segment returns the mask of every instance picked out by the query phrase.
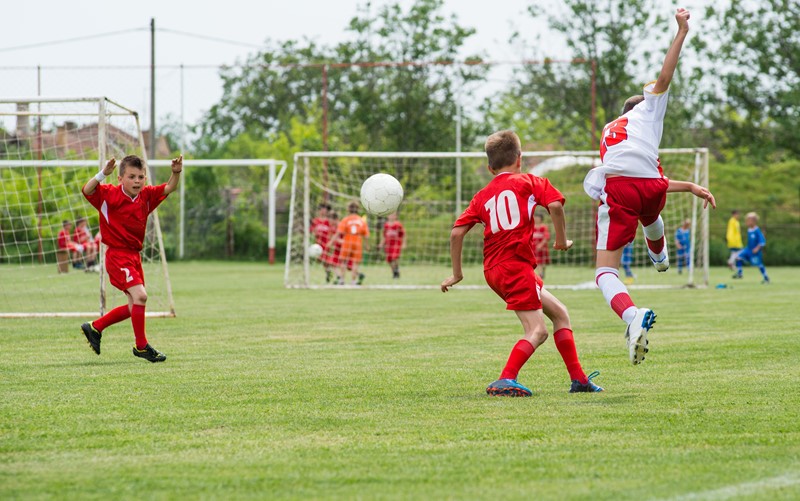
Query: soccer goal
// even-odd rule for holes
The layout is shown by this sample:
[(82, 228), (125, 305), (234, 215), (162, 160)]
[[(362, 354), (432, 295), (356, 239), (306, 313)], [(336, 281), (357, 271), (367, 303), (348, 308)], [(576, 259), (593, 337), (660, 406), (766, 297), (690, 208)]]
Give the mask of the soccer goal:
[[(82, 195), (82, 187), (113, 156), (119, 160), (126, 155), (135, 154), (146, 160), (143, 137), (137, 113), (106, 98), (38, 98), (0, 99), (0, 317), (53, 316), (74, 316), (93, 317), (110, 307), (127, 302), (124, 295), (109, 284), (103, 265), (104, 245), (95, 243), (99, 225), (97, 212)], [(148, 294), (148, 316), (174, 316), (175, 312), (158, 214), (154, 212), (150, 217), (142, 255), (142, 261)], [(151, 165), (147, 176), (150, 182), (156, 177)], [(79, 240), (89, 237), (90, 243), (78, 244)], [(106, 182), (116, 179), (117, 170)], [(79, 220), (82, 233), (76, 231)]]
[[(449, 234), (456, 217), (465, 209), (474, 194), (491, 179), (484, 153), (362, 152), (303, 152), (295, 155), (293, 173), (285, 278), (285, 286), (307, 288), (338, 287), (329, 282), (324, 263), (308, 255), (308, 249), (316, 241), (309, 227), (321, 203), (328, 204), (340, 218), (346, 215), (348, 201), (358, 200), (361, 183), (372, 174), (385, 171), (399, 179), (405, 189), (405, 197), (397, 215), (406, 232), (406, 244), (399, 259), (400, 277), (395, 279), (378, 244), (386, 219), (366, 215), (371, 234), (365, 242), (364, 259), (361, 269), (365, 276), (362, 287), (391, 288), (436, 288), (450, 273)], [(549, 262), (544, 270), (546, 287), (594, 288), (595, 226), (597, 204), (584, 193), (582, 184), (586, 171), (600, 162), (596, 151), (528, 151), (523, 153), (523, 171), (546, 177), (565, 195), (568, 236), (576, 243), (569, 252), (553, 251), (550, 239)], [(689, 194), (670, 194), (663, 214), (672, 267), (667, 273), (657, 273), (649, 262), (641, 227), (632, 245), (630, 285), (635, 288), (705, 286), (708, 282), (708, 212), (703, 210), (701, 201)], [(706, 148), (660, 149), (665, 176), (708, 185), (708, 153)], [(482, 269), (482, 228), (473, 228), (465, 239), (463, 253), (464, 281), (456, 287), (485, 287)], [(675, 230), (689, 219), (691, 248), (679, 274), (675, 245)], [(543, 208), (537, 208), (552, 233), (549, 216)]]

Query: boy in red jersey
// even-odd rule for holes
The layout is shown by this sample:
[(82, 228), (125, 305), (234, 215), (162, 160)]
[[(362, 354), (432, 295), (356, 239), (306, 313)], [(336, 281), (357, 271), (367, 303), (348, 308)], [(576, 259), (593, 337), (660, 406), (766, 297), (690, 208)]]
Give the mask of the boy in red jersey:
[(83, 269), (83, 264), (81, 258), (82, 254), (85, 250), (83, 245), (73, 240), (72, 235), (72, 222), (65, 220), (62, 223), (62, 229), (59, 233), (57, 243), (59, 249), (68, 251), (73, 267), (77, 269)]
[(624, 103), (623, 115), (606, 125), (603, 130), (600, 154), (603, 164), (589, 171), (584, 181), (584, 189), (589, 196), (600, 202), (597, 217), (597, 235), (596, 282), (611, 308), (627, 325), (625, 334), (631, 363), (635, 365), (643, 361), (648, 350), (647, 333), (655, 322), (656, 314), (650, 308), (637, 308), (619, 277), (620, 260), (625, 245), (634, 240), (638, 224), (642, 224), (649, 256), (658, 272), (664, 272), (670, 267), (661, 213), (668, 192), (690, 192), (715, 208), (714, 196), (707, 189), (690, 182), (674, 181), (664, 177), (658, 155), (670, 85), (688, 29), (689, 12), (681, 7), (676, 14), (678, 32), (666, 54), (658, 79), (644, 86), (644, 94), (631, 97)]
[(554, 249), (567, 251), (572, 245), (572, 241), (566, 239), (566, 227), (563, 207), (564, 197), (548, 180), (521, 172), (521, 147), (519, 137), (512, 131), (501, 131), (490, 135), (485, 144), (489, 170), (495, 178), (474, 196), (469, 206), (455, 222), (450, 238), (453, 275), (442, 282), (441, 289), (444, 293), (463, 279), (461, 263), (463, 240), (469, 230), (477, 223), (484, 224), (484, 273), (487, 283), (507, 304), (507, 309), (515, 311), (524, 328), (524, 337), (516, 343), (499, 378), (485, 389), (489, 395), (520, 396), (531, 396), (532, 392), (516, 380), (519, 371), (536, 349), (546, 340), (548, 335), (544, 320), (544, 314), (552, 320), (556, 346), (564, 361), (572, 381), (570, 392), (598, 392), (604, 390), (591, 381), (597, 372), (586, 377), (579, 362), (567, 310), (554, 296), (544, 289), (542, 281), (534, 271), (536, 262), (531, 244), (531, 236), (533, 228), (532, 215), (538, 204), (550, 211), (555, 233)]
[(400, 279), (399, 266), (399, 258), (403, 249), (405, 248), (405, 231), (403, 225), (398, 219), (396, 213), (392, 213), (387, 216), (387, 221), (384, 225), (383, 232), (379, 246), (384, 252), (386, 256), (386, 260), (392, 270), (394, 279)]
[(86, 218), (82, 217), (76, 220), (76, 225), (73, 236), (73, 240), (84, 247), (84, 258), (87, 271), (96, 271), (95, 269), (97, 252), (97, 244), (94, 239), (91, 232), (88, 227)]
[(534, 249), (534, 254), (537, 265), (537, 272), (543, 280), (545, 277), (546, 265), (550, 263), (549, 248), (550, 233), (548, 227), (543, 221), (541, 214), (534, 214), (534, 223), (531, 242)]
[[(315, 243), (321, 246), (323, 250), (323, 256), (326, 253), (332, 236), (336, 229), (335, 225), (330, 222), (329, 215), (332, 207), (326, 203), (321, 203), (318, 208), (318, 212), (317, 217), (313, 218), (310, 223), (310, 233), (315, 237)], [(332, 277), (332, 267), (320, 257), (326, 272), (326, 282), (330, 282)]]
[(139, 157), (131, 155), (120, 161), (119, 185), (99, 184), (115, 170), (116, 161), (113, 157), (98, 174), (87, 182), (82, 191), (86, 198), (100, 213), (100, 228), (103, 243), (107, 246), (105, 265), (111, 284), (128, 295), (128, 304), (113, 309), (97, 320), (83, 324), (81, 328), (94, 352), (99, 355), (102, 331), (109, 326), (131, 317), (135, 338), (134, 355), (152, 362), (164, 362), (166, 357), (147, 342), (145, 331), (145, 306), (147, 298), (140, 254), (143, 244), (148, 216), (177, 187), (182, 169), (182, 156), (172, 160), (172, 173), (167, 183), (156, 186), (146, 185), (145, 165)]

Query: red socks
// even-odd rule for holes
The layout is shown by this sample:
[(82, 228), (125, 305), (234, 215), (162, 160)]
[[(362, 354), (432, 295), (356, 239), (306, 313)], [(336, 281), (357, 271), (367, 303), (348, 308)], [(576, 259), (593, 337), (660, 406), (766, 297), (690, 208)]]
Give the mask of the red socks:
[(136, 348), (139, 350), (143, 350), (148, 343), (145, 334), (145, 305), (133, 305), (130, 314), (135, 337)]
[(660, 239), (656, 240), (651, 240), (646, 238), (646, 242), (649, 249), (655, 254), (659, 254), (663, 251), (665, 244), (665, 238), (663, 235)]
[(570, 376), (570, 380), (577, 380), (582, 384), (587, 384), (588, 380), (583, 370), (579, 361), (574, 341), (573, 331), (569, 329), (564, 328), (555, 332), (553, 336), (556, 346), (565, 364)]
[(622, 292), (615, 295), (610, 302), (610, 305), (613, 310), (619, 317), (624, 319), (623, 314), (628, 308), (635, 306), (630, 296), (627, 292)]
[(92, 322), (92, 325), (96, 330), (101, 332), (109, 326), (127, 319), (131, 316), (131, 314), (128, 305), (122, 305), (124, 306), (119, 306), (111, 310), (100, 318)]
[(500, 379), (516, 379), (520, 370), (530, 357), (534, 353), (535, 349), (531, 343), (523, 339), (516, 343), (509, 356), (507, 363), (500, 376)]

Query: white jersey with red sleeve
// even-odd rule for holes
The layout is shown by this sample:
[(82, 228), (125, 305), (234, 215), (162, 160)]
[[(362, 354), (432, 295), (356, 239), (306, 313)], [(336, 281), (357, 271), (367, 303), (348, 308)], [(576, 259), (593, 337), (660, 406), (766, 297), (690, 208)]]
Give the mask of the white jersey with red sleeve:
[(453, 226), (472, 226), (477, 223), (484, 224), (484, 269), (487, 270), (502, 262), (512, 259), (528, 261), (535, 266), (536, 262), (530, 242), (533, 229), (533, 214), (537, 204), (545, 207), (554, 202), (565, 202), (564, 196), (546, 179), (529, 174), (500, 173), (485, 187), (474, 196), (468, 207), (457, 220)]
[(99, 211), (100, 232), (102, 236), (102, 242), (111, 248), (132, 250), (137, 252), (142, 250), (148, 216), (166, 197), (164, 191), (166, 184), (155, 186), (144, 186), (136, 197), (132, 198), (125, 194), (121, 185), (100, 184), (91, 195), (84, 195), (89, 202)]
[(599, 199), (605, 184), (606, 175), (613, 175), (640, 178), (662, 178), (663, 174), (659, 160), (658, 150), (663, 130), (663, 123), (668, 101), (668, 90), (658, 94), (652, 93), (655, 82), (651, 82), (644, 87), (644, 101), (638, 104), (627, 113), (606, 125), (603, 130), (600, 149), (601, 165), (589, 171), (584, 181), (584, 189), (589, 196), (595, 199)]

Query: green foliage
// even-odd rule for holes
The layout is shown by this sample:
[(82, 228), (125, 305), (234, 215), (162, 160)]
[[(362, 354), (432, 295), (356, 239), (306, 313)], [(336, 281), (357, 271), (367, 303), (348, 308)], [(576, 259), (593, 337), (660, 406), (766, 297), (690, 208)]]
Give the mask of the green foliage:
[(754, 160), (768, 162), (780, 157), (783, 150), (797, 157), (800, 153), (800, 143), (797, 132), (800, 128), (800, 39), (797, 35), (800, 30), (800, 2), (796, 0), (764, 0), (757, 2), (734, 0), (725, 8), (708, 7), (706, 17), (716, 20), (716, 26), (709, 34), (710, 42), (705, 47), (705, 55), (713, 60), (726, 62), (710, 68), (711, 77), (720, 81), (721, 89), (713, 85), (706, 98), (714, 104), (711, 114), (715, 127), (724, 129), (723, 146), (742, 149), (752, 155)]

